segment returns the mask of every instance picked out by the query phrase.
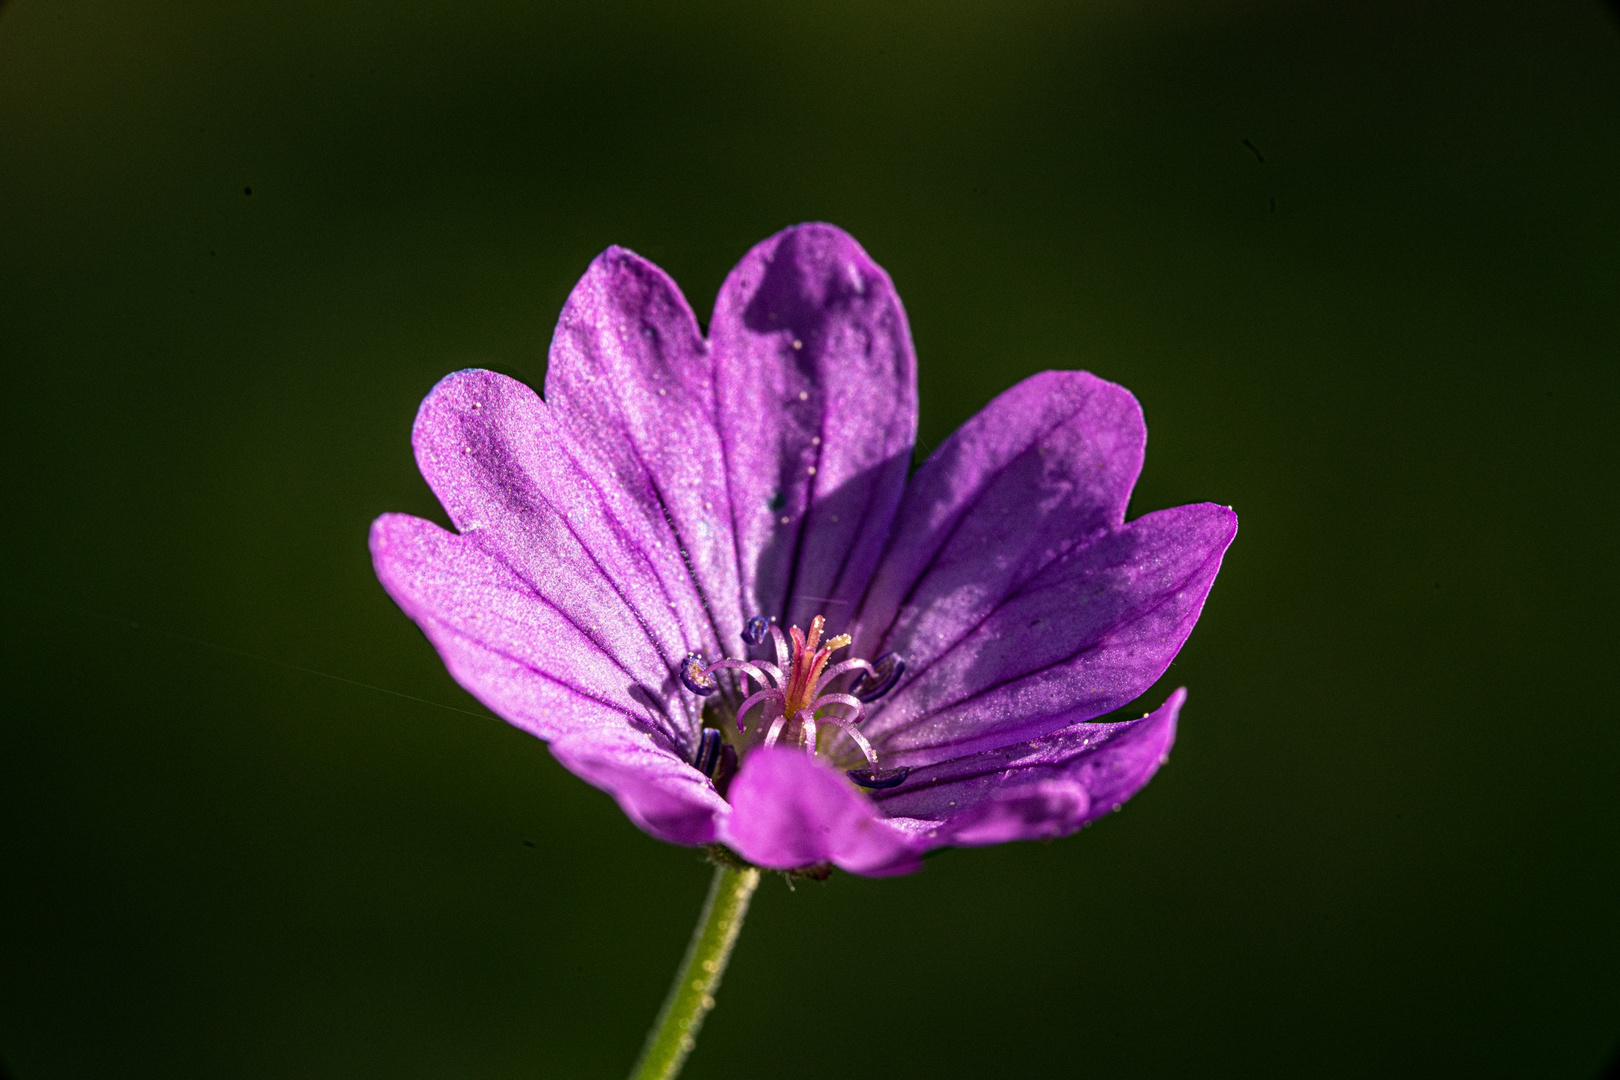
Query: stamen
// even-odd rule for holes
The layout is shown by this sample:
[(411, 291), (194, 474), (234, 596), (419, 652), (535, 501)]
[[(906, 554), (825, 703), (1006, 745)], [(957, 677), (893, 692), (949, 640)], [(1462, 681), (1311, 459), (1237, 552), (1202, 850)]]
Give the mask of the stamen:
[(891, 691), (905, 670), (905, 662), (896, 652), (889, 652), (878, 658), (871, 666), (870, 670), (862, 674), (851, 687), (851, 691), (863, 702), (873, 702)]
[(872, 672), (873, 666), (871, 662), (858, 658), (852, 658), (841, 662), (825, 670), (822, 676), (823, 682), (828, 681), (850, 670), (862, 669), (866, 672)]
[(706, 696), (715, 692), (718, 688), (718, 683), (705, 665), (701, 654), (694, 653), (688, 655), (680, 664), (678, 671), (681, 682), (690, 691), (700, 696)]
[(800, 721), (807, 751), (811, 756), (815, 756), (817, 745), (817, 722), (814, 716), (814, 709), (807, 707), (796, 714), (796, 718)]
[[(792, 743), (815, 757), (823, 724), (837, 727), (857, 746), (868, 766), (846, 772), (851, 780), (862, 787), (881, 790), (900, 786), (910, 774), (910, 767), (879, 769), (877, 751), (857, 727), (866, 717), (866, 705), (893, 690), (906, 666), (897, 652), (886, 653), (874, 662), (852, 657), (829, 667), (832, 654), (851, 645), (850, 635), (840, 634), (824, 638), (825, 618), (817, 614), (805, 630), (790, 626), (785, 633), (774, 620), (758, 614), (746, 620), (741, 636), (750, 645), (762, 644), (767, 633), (773, 638), (777, 662), (723, 658), (707, 664), (699, 653), (689, 654), (679, 668), (680, 681), (695, 694), (709, 695), (720, 687), (714, 675), (721, 670), (737, 671), (759, 685), (757, 690), (744, 698), (734, 715), (739, 733), (746, 733), (749, 713), (759, 706), (759, 724), (754, 733), (765, 747), (773, 746), (791, 733)], [(718, 729), (703, 729), (694, 753), (694, 765), (721, 789), (736, 765), (738, 751), (726, 742)], [(844, 692), (817, 693), (835, 678), (853, 672), (856, 676)], [(827, 711), (835, 705), (849, 710), (847, 714)]]
[(777, 663), (780, 669), (787, 671), (790, 665), (791, 652), (787, 638), (781, 629), (773, 621), (768, 628), (769, 632), (773, 639), (777, 656)]
[(831, 724), (840, 728), (854, 741), (865, 757), (870, 767), (875, 767), (877, 763), (877, 755), (869, 742), (858, 730), (851, 719), (829, 715), (821, 717), (822, 722)]
[(776, 689), (764, 689), (746, 698), (739, 707), (737, 713), (737, 728), (739, 732), (745, 731), (745, 716), (754, 705), (762, 702), (774, 700), (779, 702), (785, 700), (781, 691)]
[(879, 790), (893, 788), (903, 784), (909, 775), (911, 768), (906, 766), (887, 769), (870, 768), (850, 770), (845, 774), (860, 787)]
[(720, 761), (720, 751), (723, 744), (722, 732), (714, 728), (704, 728), (701, 733), (694, 757), (693, 766), (711, 780)]
[(768, 687), (770, 684), (763, 671), (752, 662), (739, 660), (721, 659), (708, 666), (705, 670), (711, 674), (717, 670), (728, 669), (742, 671), (763, 687)]
[(775, 717), (762, 744), (767, 747), (773, 746), (777, 741), (788, 720), (786, 715)]
[(811, 708), (818, 709), (824, 706), (834, 704), (842, 704), (852, 709), (854, 713), (845, 719), (852, 723), (858, 723), (864, 718), (865, 712), (864, 707), (859, 698), (852, 695), (841, 693), (829, 693), (820, 696), (811, 704)]

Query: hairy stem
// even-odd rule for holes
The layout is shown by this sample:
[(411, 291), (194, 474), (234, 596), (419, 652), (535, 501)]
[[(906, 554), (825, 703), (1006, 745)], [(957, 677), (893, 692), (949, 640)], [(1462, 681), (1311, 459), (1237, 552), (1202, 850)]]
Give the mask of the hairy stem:
[(761, 874), (757, 867), (718, 866), (687, 952), (659, 1016), (652, 1027), (641, 1056), (631, 1074), (631, 1080), (673, 1080), (693, 1048), (703, 1020), (716, 1003), (714, 998)]

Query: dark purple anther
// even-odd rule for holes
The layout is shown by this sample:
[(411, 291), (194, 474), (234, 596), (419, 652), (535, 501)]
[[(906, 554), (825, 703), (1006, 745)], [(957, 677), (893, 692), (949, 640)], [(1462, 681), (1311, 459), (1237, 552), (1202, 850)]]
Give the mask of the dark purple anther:
[(869, 703), (880, 698), (889, 692), (895, 685), (905, 670), (905, 661), (896, 653), (890, 652), (881, 656), (873, 662), (872, 670), (861, 675), (851, 687), (851, 691), (860, 701)]
[(907, 779), (911, 770), (907, 765), (902, 767), (887, 769), (868, 768), (849, 770), (846, 775), (859, 786), (870, 789), (887, 789), (897, 787)]
[(687, 689), (697, 695), (706, 696), (718, 689), (718, 683), (707, 670), (703, 658), (700, 654), (693, 653), (687, 656), (681, 663), (678, 670), (680, 680)]
[(693, 763), (694, 767), (706, 776), (712, 779), (720, 762), (723, 737), (718, 729), (704, 728), (701, 732)]
[(768, 632), (770, 621), (762, 615), (757, 615), (747, 619), (742, 635), (744, 640), (751, 644), (758, 645), (764, 641)]

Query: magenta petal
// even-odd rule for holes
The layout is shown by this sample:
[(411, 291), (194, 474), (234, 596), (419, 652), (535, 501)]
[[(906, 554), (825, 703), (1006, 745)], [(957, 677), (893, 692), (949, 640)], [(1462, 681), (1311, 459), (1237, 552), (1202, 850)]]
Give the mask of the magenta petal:
[[(1110, 712), (1135, 699), (1163, 674), (1194, 626), (1236, 528), (1236, 516), (1226, 507), (1197, 504), (1154, 513), (1084, 540), (979, 615), (978, 597), (967, 600), (975, 614), (932, 641), (916, 643), (925, 654), (867, 724), (866, 733), (890, 764), (918, 765), (1018, 741)], [(936, 603), (948, 609), (953, 598), (943, 596)]]
[(1177, 689), (1161, 707), (1140, 720), (1106, 724), (1079, 723), (1037, 739), (915, 769), (904, 786), (891, 793), (878, 793), (878, 802), (885, 814), (941, 822), (926, 838), (927, 846), (971, 846), (1066, 835), (1121, 805), (1147, 783), (1166, 759), (1174, 738), (1179, 711), (1186, 698), (1186, 689)]
[[(397, 603), (426, 631), (464, 685), (514, 722), (526, 722), (544, 739), (558, 738), (595, 722), (602, 711), (624, 717), (627, 722), (662, 732), (673, 744), (687, 736), (683, 718), (665, 711), (662, 686), (639, 684), (634, 671), (592, 627), (574, 618), (566, 605), (544, 595), (506, 564), (469, 540), (406, 514), (381, 516), (372, 526), (371, 547), (378, 578)], [(574, 710), (546, 708), (534, 715), (514, 715), (500, 703), (513, 679), (554, 687), (588, 709), (584, 720)], [(499, 665), (460, 655), (462, 641), (474, 643), (501, 660)]]
[(728, 791), (733, 810), (721, 828), (722, 841), (753, 864), (774, 869), (798, 869), (830, 863), (848, 871), (869, 876), (889, 876), (919, 869), (918, 840), (885, 820), (871, 801), (837, 770), (800, 750), (775, 747), (755, 749), (746, 759)]
[(751, 610), (802, 625), (815, 613), (826, 612), (836, 626), (849, 622), (878, 558), (905, 481), (916, 430), (915, 360), (905, 314), (889, 277), (847, 234), (828, 224), (805, 224), (786, 230), (753, 248), (729, 275), (718, 296), (710, 332), (744, 603)]
[(1130, 493), (1142, 466), (1146, 434), (1140, 406), (1126, 389), (1085, 372), (1051, 371), (1031, 376), (997, 397), (936, 449), (908, 483), (887, 548), (861, 609), (856, 651), (869, 656), (894, 648), (915, 668), (931, 660), (931, 644), (950, 641), (1048, 563), (1070, 550), (1078, 540), (1122, 523)]
[[(412, 439), (421, 471), (465, 539), (505, 566), (533, 592), (583, 626), (643, 684), (658, 694), (682, 658), (692, 651), (717, 652), (719, 647), (698, 592), (662, 519), (648, 524), (644, 510), (615, 486), (601, 487), (580, 463), (582, 452), (556, 413), (528, 387), (494, 371), (466, 370), (447, 376), (429, 393), (418, 413)], [(677, 695), (669, 702), (694, 732), (699, 723), (697, 702)]]
[(612, 247), (594, 261), (567, 300), (554, 335), (545, 386), (546, 400), (567, 428), (578, 451), (575, 465), (586, 474), (594, 491), (563, 505), (571, 515), (583, 499), (604, 501), (625, 542), (650, 560), (667, 595), (642, 593), (643, 608), (672, 603), (687, 627), (703, 626), (713, 645), (704, 651), (735, 653), (742, 648), (737, 555), (732, 533), (732, 512), (715, 409), (714, 366), (685, 298), (662, 270), (629, 251)]
[(697, 845), (715, 842), (718, 822), (729, 811), (726, 803), (702, 774), (685, 763), (663, 752), (643, 734), (628, 732), (619, 727), (610, 733), (600, 732), (554, 741), (550, 748), (554, 756), (573, 773), (612, 795), (626, 815), (639, 827), (654, 837), (678, 844)]

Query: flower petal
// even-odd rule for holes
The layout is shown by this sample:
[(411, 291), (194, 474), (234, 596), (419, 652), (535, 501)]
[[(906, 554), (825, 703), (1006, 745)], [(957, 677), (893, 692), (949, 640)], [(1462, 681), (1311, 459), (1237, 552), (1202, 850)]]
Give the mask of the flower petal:
[[(743, 646), (735, 543), (715, 409), (714, 366), (685, 298), (662, 270), (627, 250), (611, 247), (593, 262), (566, 302), (551, 347), (544, 394), (580, 449), (577, 461), (628, 542), (653, 562), (670, 595), (667, 599), (648, 593), (648, 603), (670, 602), (687, 628), (702, 626), (711, 642), (705, 653), (737, 655)], [(672, 581), (684, 576), (689, 589), (677, 590)], [(571, 515), (578, 503), (563, 504)]]
[(589, 604), (570, 600), (569, 589), (598, 590), (599, 580), (547, 580), (547, 595), (470, 537), (454, 535), (425, 520), (395, 513), (379, 518), (372, 527), (371, 547), (379, 580), (404, 611), (421, 627), (459, 683), (505, 720), (548, 741), (563, 764), (589, 781), (614, 793), (634, 820), (654, 835), (684, 843), (706, 842), (713, 831), (712, 818), (726, 806), (707, 781), (691, 764), (691, 730), (684, 714), (669, 711), (673, 677), (664, 671), (662, 684), (641, 683), (595, 628), (574, 616)]
[(749, 753), (728, 792), (733, 810), (720, 829), (723, 841), (753, 864), (774, 869), (796, 869), (831, 863), (851, 872), (874, 877), (912, 872), (920, 867), (918, 839), (886, 821), (873, 804), (833, 767), (799, 750), (780, 747), (760, 747)]
[[(656, 697), (662, 687), (641, 685), (609, 647), (597, 638), (595, 629), (573, 618), (567, 606), (544, 594), (497, 557), (466, 538), (449, 533), (430, 522), (400, 513), (381, 516), (372, 526), (371, 545), (378, 578), (397, 603), (434, 639), (447, 633), (479, 645), (580, 698), (651, 728), (661, 728), (673, 743), (680, 731)], [(533, 717), (534, 733), (548, 740), (576, 730), (577, 722), (568, 711)], [(481, 669), (474, 669), (472, 693), (498, 696), (503, 688), (492, 685)]]
[[(1135, 699), (1162, 675), (1194, 626), (1237, 525), (1230, 508), (1197, 504), (1154, 513), (1084, 540), (1015, 587), (985, 612), (983, 597), (970, 593), (952, 628), (907, 646), (922, 655), (864, 730), (887, 764), (924, 764), (1031, 737), (1107, 713)], [(948, 594), (932, 601), (948, 608), (956, 598)]]
[(904, 485), (916, 429), (915, 360), (905, 314), (889, 277), (847, 234), (829, 225), (809, 223), (785, 230), (754, 248), (729, 275), (718, 296), (710, 332), (744, 603), (754, 612), (802, 625), (815, 613), (827, 613), (835, 627), (848, 624), (876, 562)]
[(1160, 708), (1139, 720), (1105, 724), (1080, 723), (1032, 740), (915, 769), (901, 788), (874, 795), (884, 813), (940, 823), (927, 836), (927, 846), (971, 846), (1066, 835), (1092, 820), (1114, 810), (1143, 787), (1167, 759), (1187, 691), (1178, 688)]
[[(443, 378), (421, 405), (412, 436), (420, 469), (461, 534), (579, 624), (591, 628), (593, 639), (643, 685), (661, 687), (687, 653), (719, 649), (701, 600), (671, 538), (637, 529), (646, 520), (641, 508), (610, 480), (604, 489), (580, 463), (585, 454), (556, 413), (527, 386), (495, 372), (468, 369)], [(697, 700), (676, 694), (672, 710), (685, 717), (684, 749), (701, 723)]]
[(550, 744), (551, 753), (571, 772), (612, 795), (623, 811), (636, 825), (654, 837), (677, 844), (696, 845), (712, 843), (716, 839), (718, 826), (730, 809), (701, 772), (665, 752), (643, 734), (617, 726), (610, 730), (561, 739)]
[(869, 656), (897, 648), (914, 667), (929, 660), (928, 642), (948, 641), (1080, 539), (1123, 522), (1130, 493), (1142, 466), (1146, 434), (1140, 406), (1128, 390), (1082, 371), (1051, 371), (1034, 375), (1005, 391), (940, 445), (909, 481), (887, 548), (861, 608), (855, 653)]

